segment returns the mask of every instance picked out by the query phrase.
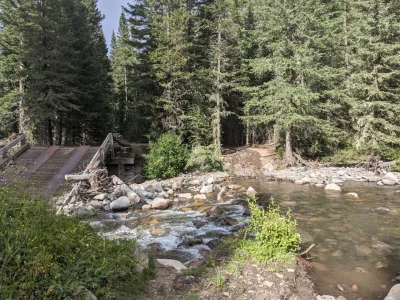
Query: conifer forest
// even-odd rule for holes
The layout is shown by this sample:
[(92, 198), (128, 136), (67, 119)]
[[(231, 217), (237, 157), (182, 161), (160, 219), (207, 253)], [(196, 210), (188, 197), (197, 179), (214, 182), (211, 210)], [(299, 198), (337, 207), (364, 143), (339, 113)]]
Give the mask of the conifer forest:
[(384, 0), (133, 0), (123, 9), (118, 28), (113, 35), (109, 50), (100, 24), (104, 17), (97, 7), (97, 0), (0, 0), (0, 139), (21, 131), (26, 133), (32, 143), (40, 145), (92, 145), (100, 143), (109, 132), (119, 132), (129, 141), (143, 143), (157, 139), (164, 132), (175, 132), (191, 147), (208, 146), (219, 156), (223, 147), (274, 143), (279, 146), (289, 166), (294, 154), (311, 159), (329, 156), (342, 149), (353, 149), (359, 153), (374, 153), (390, 159), (400, 158), (400, 1)]

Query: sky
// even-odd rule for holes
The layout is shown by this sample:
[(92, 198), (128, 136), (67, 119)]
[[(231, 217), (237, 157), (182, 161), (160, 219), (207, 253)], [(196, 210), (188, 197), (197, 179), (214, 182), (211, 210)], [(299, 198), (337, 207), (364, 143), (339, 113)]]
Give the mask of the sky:
[(121, 7), (123, 5), (125, 6), (131, 0), (98, 0), (98, 6), (101, 12), (105, 15), (105, 19), (104, 19), (102, 24), (105, 37), (107, 41), (107, 45), (109, 46), (111, 40), (112, 32), (114, 29), (117, 33), (118, 28), (119, 18), (122, 10)]

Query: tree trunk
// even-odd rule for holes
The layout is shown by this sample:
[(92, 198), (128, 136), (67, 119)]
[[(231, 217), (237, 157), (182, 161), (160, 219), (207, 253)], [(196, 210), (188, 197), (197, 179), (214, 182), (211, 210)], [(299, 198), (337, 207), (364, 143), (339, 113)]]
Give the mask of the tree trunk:
[(48, 142), (49, 146), (53, 146), (54, 145), (53, 136), (53, 132), (52, 123), (51, 119), (48, 119), (47, 121), (48, 137)]
[(217, 52), (218, 50), (217, 63), (217, 68), (216, 91), (216, 109), (215, 132), (215, 152), (217, 156), (221, 156), (221, 98), (220, 91), (221, 69), (221, 22), (219, 19), (218, 25)]
[(126, 120), (127, 111), (128, 105), (128, 94), (127, 77), (127, 69), (125, 65), (124, 66), (124, 84), (125, 96), (125, 100), (124, 115), (124, 119), (123, 117), (124, 123)]
[(57, 145), (60, 146), (62, 145), (63, 137), (63, 113), (60, 113), (59, 116), (59, 122), (58, 131), (58, 135), (57, 139), (58, 137)]
[(286, 133), (286, 140), (285, 157), (285, 163), (286, 167), (289, 167), (294, 165), (294, 160), (293, 153), (291, 145), (291, 135), (289, 130), (287, 130)]
[(345, 59), (346, 75), (346, 85), (348, 89), (349, 87), (349, 61), (348, 42), (348, 21), (349, 5), (348, 0), (343, 0), (344, 2), (344, 7), (343, 22), (344, 42)]

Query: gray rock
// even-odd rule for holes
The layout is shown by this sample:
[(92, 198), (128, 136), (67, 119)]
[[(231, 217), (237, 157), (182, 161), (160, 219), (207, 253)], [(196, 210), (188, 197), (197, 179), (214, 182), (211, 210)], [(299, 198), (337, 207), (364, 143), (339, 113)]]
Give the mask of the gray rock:
[(102, 202), (96, 200), (92, 200), (89, 204), (93, 207), (97, 209), (102, 209), (104, 205), (103, 204)]
[(340, 192), (341, 190), (341, 189), (337, 184), (333, 183), (329, 184), (328, 183), (325, 187), (325, 190), (328, 191), (336, 191)]
[(120, 210), (127, 209), (132, 206), (132, 204), (128, 197), (124, 196), (123, 196), (119, 198), (110, 203), (110, 206), (111, 210)]
[(395, 174), (391, 173), (387, 173), (384, 177), (384, 179), (394, 182), (396, 184), (400, 183), (399, 182), (399, 179), (398, 178)]
[(160, 193), (164, 191), (163, 187), (162, 187), (161, 183), (156, 183), (154, 186), (155, 191), (159, 192)]
[(163, 265), (164, 266), (172, 267), (179, 272), (188, 268), (180, 262), (176, 260), (168, 259), (157, 259), (157, 262)]
[(183, 194), (178, 194), (178, 198), (181, 199), (189, 200), (194, 198), (193, 197), (191, 193), (181, 193)]
[(173, 189), (169, 189), (167, 192), (168, 195), (173, 195), (174, 194), (174, 190)]
[(397, 284), (392, 287), (388, 294), (385, 298), (384, 300), (400, 300), (400, 284)]
[(311, 178), (309, 177), (303, 177), (305, 178), (301, 179), (302, 182), (306, 184), (312, 183), (311, 182)]
[(254, 188), (250, 187), (249, 187), (246, 192), (246, 196), (250, 197), (251, 198), (255, 198), (257, 194), (257, 193)]
[(359, 198), (358, 194), (353, 192), (349, 193), (346, 193), (345, 196), (352, 198)]
[(295, 180), (294, 184), (295, 183), (297, 185), (302, 185), (305, 183), (301, 180)]
[(206, 194), (207, 193), (212, 193), (213, 191), (213, 186), (211, 185), (205, 185), (207, 186), (203, 186), (200, 191), (200, 193)]
[(177, 182), (174, 182), (172, 185), (172, 189), (173, 191), (180, 190), (182, 188), (182, 184)]
[(206, 200), (207, 199), (206, 195), (202, 194), (198, 194), (194, 196), (194, 199), (197, 200)]
[(160, 209), (158, 210), (166, 209), (170, 206), (171, 202), (169, 199), (160, 198), (156, 198), (153, 202), (151, 206), (152, 209)]
[(207, 183), (209, 184), (213, 184), (215, 180), (213, 177), (209, 177), (211, 178), (208, 178)]
[(387, 186), (392, 186), (396, 185), (396, 182), (388, 179), (384, 179), (383, 178), (382, 183)]
[(150, 193), (144, 190), (140, 189), (136, 189), (135, 191), (137, 195), (139, 195), (140, 198), (144, 198), (148, 197), (149, 194), (153, 194), (151, 193)]
[(151, 205), (150, 204), (146, 204), (142, 206), (142, 210), (150, 210), (151, 209)]
[(74, 291), (73, 295), (76, 299), (87, 300), (97, 300), (97, 298), (95, 295), (85, 288), (81, 286), (80, 286)]
[(108, 199), (109, 195), (110, 194), (104, 193), (97, 195), (94, 197), (94, 200), (97, 200), (102, 201)]
[(159, 192), (159, 196), (165, 198), (169, 198), (169, 194), (167, 192), (163, 191), (160, 193)]

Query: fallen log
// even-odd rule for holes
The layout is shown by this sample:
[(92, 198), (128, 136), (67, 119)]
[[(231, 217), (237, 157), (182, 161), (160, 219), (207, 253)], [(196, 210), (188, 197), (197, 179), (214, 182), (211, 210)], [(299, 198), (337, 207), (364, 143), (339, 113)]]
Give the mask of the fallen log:
[(65, 180), (68, 181), (89, 181), (91, 177), (91, 175), (89, 174), (73, 175), (75, 174), (66, 174), (65, 176)]
[(139, 203), (140, 201), (140, 197), (126, 184), (119, 178), (116, 176), (114, 175), (111, 177), (112, 179), (113, 184), (119, 186), (119, 187), (126, 196), (135, 204)]
[(306, 250), (299, 254), (300, 256), (307, 255), (308, 257), (308, 253), (315, 245), (316, 244), (312, 244), (311, 246), (306, 249)]

